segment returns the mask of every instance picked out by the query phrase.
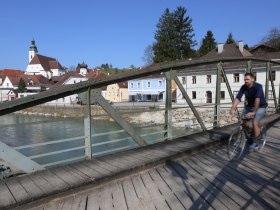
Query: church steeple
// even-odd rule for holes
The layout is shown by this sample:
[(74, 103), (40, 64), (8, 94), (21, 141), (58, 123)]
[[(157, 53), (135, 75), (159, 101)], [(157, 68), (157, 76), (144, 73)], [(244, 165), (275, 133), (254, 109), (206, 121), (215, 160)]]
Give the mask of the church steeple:
[(32, 39), (31, 44), (29, 48), (29, 64), (33, 58), (38, 52), (35, 42), (34, 37), (33, 40)]

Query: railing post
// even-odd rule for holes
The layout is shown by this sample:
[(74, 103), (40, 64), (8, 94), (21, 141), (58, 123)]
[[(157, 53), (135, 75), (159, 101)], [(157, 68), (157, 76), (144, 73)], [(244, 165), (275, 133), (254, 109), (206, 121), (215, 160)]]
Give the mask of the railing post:
[(92, 151), (91, 134), (91, 96), (90, 98), (91, 93), (91, 89), (89, 87), (85, 94), (85, 99), (86, 103), (83, 108), (84, 108), (84, 125), (85, 143), (85, 155), (86, 159), (92, 159)]
[(272, 63), (268, 62), (269, 79), (270, 80), (272, 92), (274, 101), (275, 110), (277, 111), (278, 107), (277, 103), (277, 99), (275, 89), (273, 80), (272, 75), (271, 64)]
[(280, 84), (279, 82), (278, 93), (278, 107), (277, 112), (280, 112)]
[(165, 124), (164, 129), (168, 131), (164, 133), (164, 137), (167, 137), (167, 141), (168, 140), (172, 138), (172, 77), (171, 72), (167, 72), (165, 73), (166, 79), (166, 93), (165, 110)]
[(250, 63), (252, 63), (250, 59), (248, 62), (247, 60), (247, 68), (246, 73), (253, 73), (252, 70), (252, 64)]
[(222, 65), (223, 64), (219, 63), (217, 65), (217, 69), (216, 86), (216, 91), (215, 104), (214, 117), (214, 121), (213, 126), (215, 127), (219, 127), (220, 125), (220, 107), (221, 91), (221, 73)]
[(269, 62), (267, 62), (266, 75), (265, 90), (265, 97), (268, 102), (268, 98), (269, 84), (269, 80), (270, 76), (269, 73), (270, 75), (269, 66), (270, 66)]

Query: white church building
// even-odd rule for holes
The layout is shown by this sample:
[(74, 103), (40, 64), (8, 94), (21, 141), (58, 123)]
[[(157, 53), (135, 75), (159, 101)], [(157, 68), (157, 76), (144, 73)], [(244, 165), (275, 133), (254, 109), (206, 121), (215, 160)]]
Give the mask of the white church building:
[(31, 42), (31, 46), (29, 48), (29, 63), (26, 69), (25, 74), (30, 75), (42, 75), (50, 79), (51, 78), (55, 76), (60, 76), (66, 73), (66, 69), (54, 58), (49, 57), (39, 54), (38, 55), (38, 51), (34, 38)]

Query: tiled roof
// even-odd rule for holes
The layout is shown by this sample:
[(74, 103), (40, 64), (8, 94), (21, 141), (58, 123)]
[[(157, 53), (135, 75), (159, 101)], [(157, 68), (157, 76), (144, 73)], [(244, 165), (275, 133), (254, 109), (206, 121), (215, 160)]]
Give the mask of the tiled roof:
[(248, 50), (244, 49), (243, 48), (243, 52), (240, 51), (238, 46), (234, 43), (232, 44), (224, 44), (223, 47), (223, 51), (220, 53), (218, 53), (218, 48), (214, 49), (205, 55), (200, 58), (203, 59), (213, 59), (217, 58), (234, 57), (246, 57), (253, 56)]
[(7, 75), (7, 76), (13, 85), (14, 86), (18, 86), (21, 77), (23, 79), (26, 84), (26, 86), (30, 86), (28, 85), (32, 80), (33, 84), (32, 86), (49, 86), (52, 84), (48, 81), (50, 80), (42, 75)]
[(70, 71), (68, 72), (66, 72), (63, 76), (62, 74), (59, 78), (55, 78), (60, 80), (53, 86), (59, 86), (63, 85), (66, 81), (72, 77), (80, 78), (84, 78), (86, 77), (74, 71)]
[(56, 59), (49, 57), (38, 54), (36, 54), (31, 61), (30, 64), (31, 65), (37, 64), (41, 64), (45, 71), (51, 71), (51, 69), (59, 69), (63, 70), (63, 67), (61, 65)]
[(24, 73), (24, 71), (11, 69), (2, 69), (4, 70), (0, 70), (0, 75), (23, 75)]
[(124, 82), (119, 82), (118, 84), (119, 88), (128, 88), (128, 82), (126, 81)]

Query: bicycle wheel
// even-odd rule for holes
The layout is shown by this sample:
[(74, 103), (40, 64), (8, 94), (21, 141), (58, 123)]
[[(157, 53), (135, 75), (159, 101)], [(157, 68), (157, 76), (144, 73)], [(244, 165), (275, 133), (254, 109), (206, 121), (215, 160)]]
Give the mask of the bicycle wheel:
[(244, 136), (245, 136), (243, 130), (239, 130), (241, 129), (239, 128), (232, 132), (232, 133), (229, 139), (227, 151), (229, 159), (232, 160), (238, 160), (242, 154), (246, 144), (246, 140)]
[(262, 150), (265, 145), (266, 141), (266, 130), (267, 132), (266, 126), (262, 125), (261, 128), (261, 133), (260, 134), (261, 136), (259, 140), (259, 147), (258, 151)]

